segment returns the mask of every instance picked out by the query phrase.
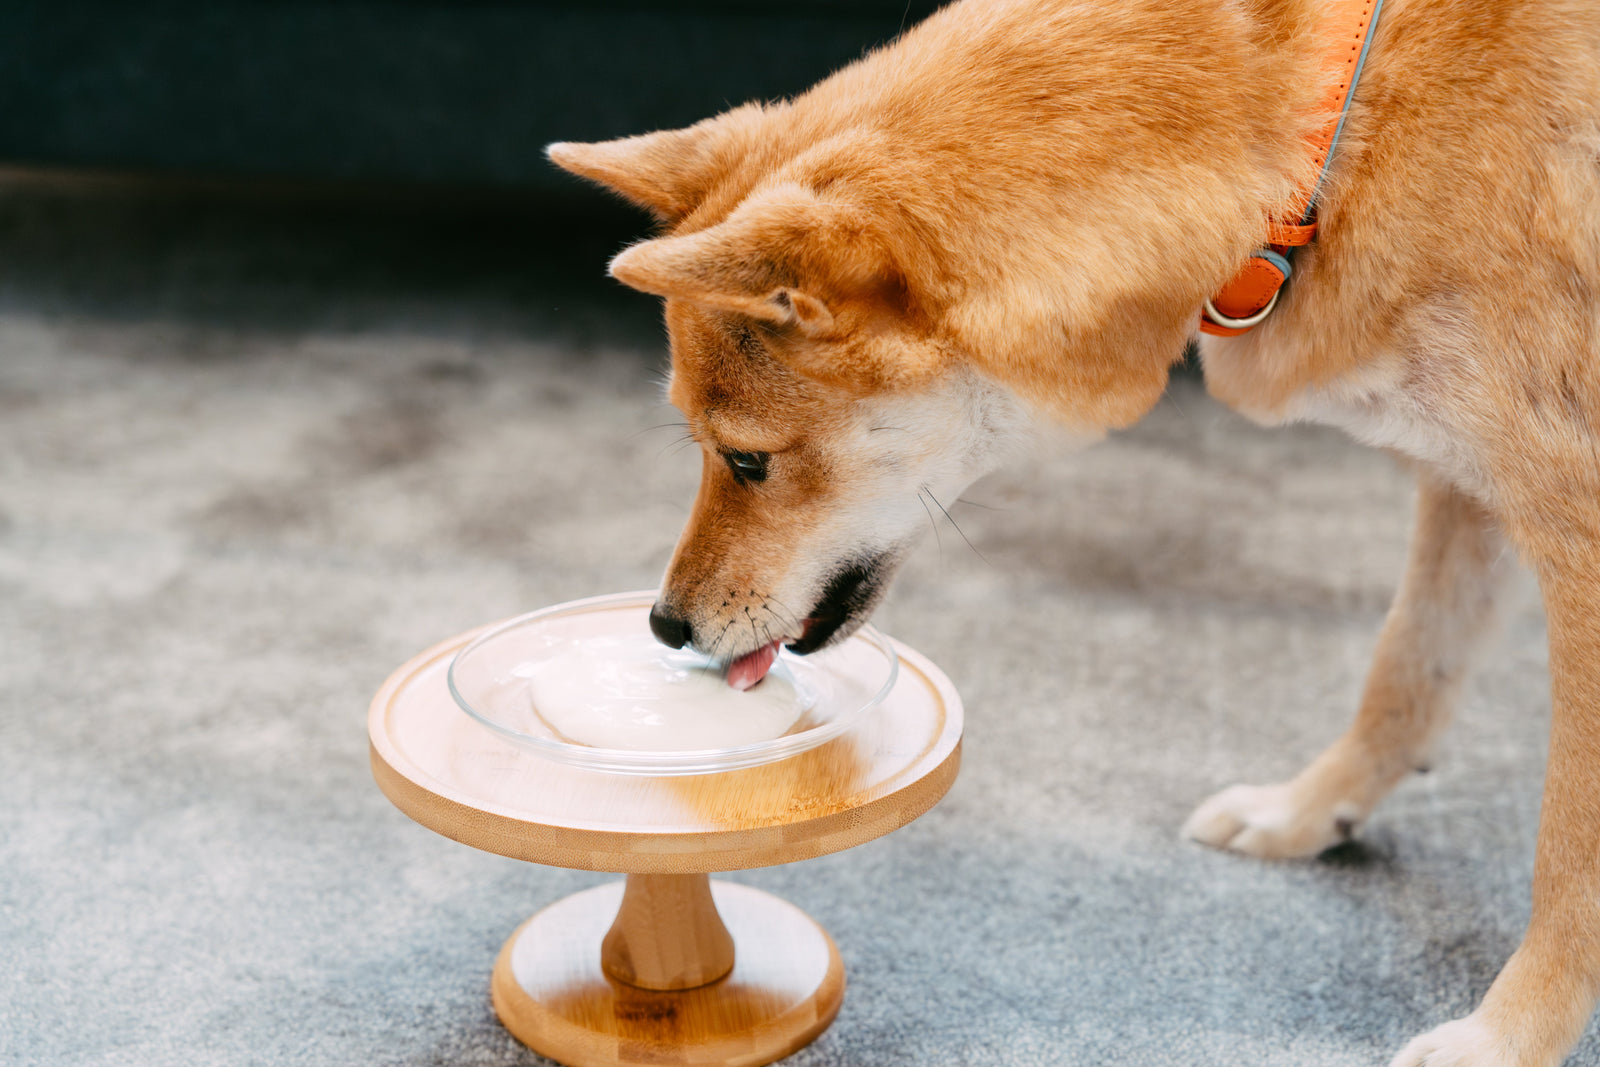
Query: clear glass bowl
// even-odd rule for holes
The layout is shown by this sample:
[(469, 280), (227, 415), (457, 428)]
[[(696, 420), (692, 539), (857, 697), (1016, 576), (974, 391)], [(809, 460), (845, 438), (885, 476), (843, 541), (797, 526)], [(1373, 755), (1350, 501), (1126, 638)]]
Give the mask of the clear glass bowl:
[(477, 721), (528, 750), (561, 763), (593, 770), (656, 776), (705, 774), (756, 766), (797, 755), (839, 736), (888, 696), (898, 676), (898, 658), (889, 639), (869, 625), (838, 645), (801, 657), (782, 649), (772, 671), (786, 676), (811, 702), (788, 732), (772, 739), (727, 748), (662, 751), (594, 747), (567, 740), (542, 716), (534, 700), (529, 677), (540, 661), (558, 653), (577, 635), (649, 633), (648, 615), (655, 593), (631, 592), (570, 602), (520, 616), (484, 632), (455, 655), (448, 672), (449, 690), (459, 706)]

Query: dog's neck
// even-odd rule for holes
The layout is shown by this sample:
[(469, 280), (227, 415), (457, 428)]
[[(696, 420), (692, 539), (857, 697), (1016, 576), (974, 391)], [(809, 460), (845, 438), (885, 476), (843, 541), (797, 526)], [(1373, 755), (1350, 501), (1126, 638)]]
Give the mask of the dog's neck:
[(1264, 223), (1289, 201), (1310, 164), (1303, 147), (1322, 88), (1315, 5), (1304, 0), (1219, 4), (1211, 0), (1092, 0), (1064, 3), (1010, 2), (952, 5), (912, 30), (896, 48), (872, 55), (782, 109), (781, 140), (762, 153), (791, 152), (790, 173), (836, 195), (859, 198), (887, 218), (912, 290), (962, 356), (1030, 402), (1071, 423), (1112, 428), (1133, 422), (1154, 403), (1193, 329), (1199, 306), (1260, 241)]

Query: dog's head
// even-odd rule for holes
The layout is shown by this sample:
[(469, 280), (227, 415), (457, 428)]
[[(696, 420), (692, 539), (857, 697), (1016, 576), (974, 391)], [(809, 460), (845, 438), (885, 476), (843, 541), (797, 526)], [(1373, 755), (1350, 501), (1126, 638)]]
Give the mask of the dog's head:
[(805, 653), (847, 636), (872, 613), (900, 562), (943, 505), (992, 464), (1018, 423), (1015, 403), (953, 359), (920, 311), (882, 221), (856, 203), (783, 179), (744, 192), (727, 212), (703, 211), (706, 180), (684, 169), (703, 151), (703, 127), (604, 145), (552, 145), (550, 157), (566, 168), (602, 181), (649, 207), (673, 226), (669, 235), (635, 245), (613, 259), (611, 274), (628, 285), (664, 297), (673, 364), (668, 394), (704, 453), (701, 486), (651, 619), (660, 638), (729, 659), (778, 641)]
[[(605, 144), (552, 146), (550, 156), (567, 168), (599, 179), (654, 209), (675, 231), (629, 248), (612, 260), (611, 274), (633, 287), (665, 297), (672, 356), (669, 396), (704, 453), (701, 487), (651, 618), (660, 639), (729, 659), (778, 641), (805, 653), (846, 637), (869, 616), (910, 547), (963, 487), (990, 467), (1020, 423), (1014, 400), (955, 361), (922, 316), (881, 221), (856, 204), (781, 179), (748, 191), (720, 218), (711, 219), (681, 169), (702, 132), (699, 128)], [(667, 181), (676, 164), (680, 185)]]
[[(610, 272), (627, 285), (664, 297), (673, 358), (670, 395), (703, 451), (703, 482), (652, 616), (660, 638), (730, 658), (782, 641), (804, 652), (843, 638), (870, 613), (911, 546), (966, 483), (997, 465), (1033, 408), (1090, 435), (1134, 421), (1157, 400), (1207, 297), (1259, 240), (1264, 202), (1293, 186), (1257, 146), (1292, 138), (1241, 136), (1239, 129), (1281, 119), (1282, 102), (1230, 96), (1231, 68), (1176, 36), (1148, 35), (1155, 9), (1127, 16), (1118, 0), (1088, 35), (1067, 7), (1037, 16), (1018, 2), (1005, 20), (985, 5), (952, 5), (898, 44), (785, 104), (746, 106), (688, 128), (597, 144), (552, 144), (549, 158), (654, 212), (664, 232), (617, 255)], [(1225, 25), (1211, 44), (1248, 55)]]

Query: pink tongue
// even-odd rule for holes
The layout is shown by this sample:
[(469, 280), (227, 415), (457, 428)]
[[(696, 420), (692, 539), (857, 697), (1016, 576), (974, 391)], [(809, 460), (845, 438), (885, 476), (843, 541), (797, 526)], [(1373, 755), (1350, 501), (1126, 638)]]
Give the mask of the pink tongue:
[(728, 684), (737, 690), (744, 691), (750, 689), (765, 677), (775, 660), (780, 642), (774, 641), (734, 660), (729, 667), (727, 678)]

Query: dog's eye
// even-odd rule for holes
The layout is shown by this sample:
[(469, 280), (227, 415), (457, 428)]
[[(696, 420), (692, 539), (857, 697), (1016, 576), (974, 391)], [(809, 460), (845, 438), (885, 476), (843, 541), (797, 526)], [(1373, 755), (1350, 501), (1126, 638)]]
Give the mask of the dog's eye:
[(764, 452), (727, 451), (722, 454), (736, 480), (743, 484), (764, 482), (767, 474), (769, 454)]

